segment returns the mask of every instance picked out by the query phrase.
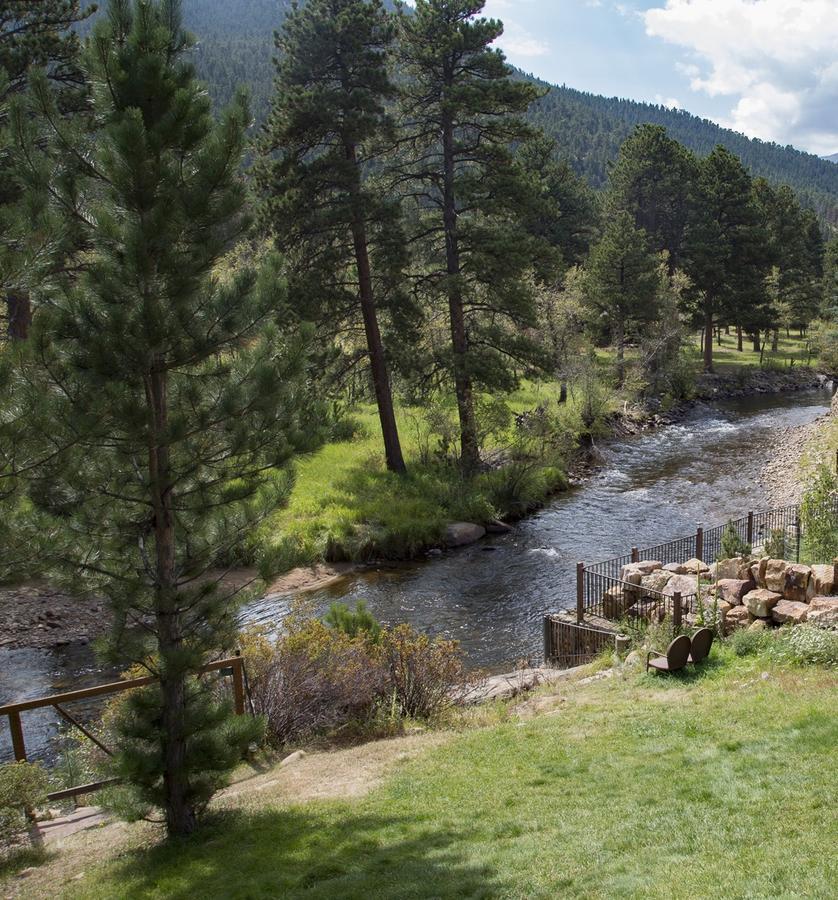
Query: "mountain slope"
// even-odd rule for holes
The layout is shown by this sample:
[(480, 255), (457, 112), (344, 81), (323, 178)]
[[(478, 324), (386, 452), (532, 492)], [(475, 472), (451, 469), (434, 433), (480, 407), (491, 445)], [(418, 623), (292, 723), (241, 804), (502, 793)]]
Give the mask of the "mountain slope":
[[(622, 99), (597, 96), (564, 87), (551, 86), (548, 94), (533, 107), (529, 118), (556, 138), (561, 152), (595, 188), (605, 186), (609, 163), (616, 158), (620, 145), (637, 124), (648, 122), (664, 125), (672, 136), (699, 154), (705, 154), (721, 143), (740, 157), (753, 174), (791, 185), (825, 222), (838, 228), (838, 165), (790, 147), (754, 140), (682, 111)], [(196, 64), (216, 104), (226, 104), (239, 84), (249, 86), (254, 114), (259, 122), (267, 115), (273, 88), (274, 34), (292, 5), (291, 0), (182, 0), (186, 25), (197, 37)], [(392, 0), (385, 3), (392, 8)]]

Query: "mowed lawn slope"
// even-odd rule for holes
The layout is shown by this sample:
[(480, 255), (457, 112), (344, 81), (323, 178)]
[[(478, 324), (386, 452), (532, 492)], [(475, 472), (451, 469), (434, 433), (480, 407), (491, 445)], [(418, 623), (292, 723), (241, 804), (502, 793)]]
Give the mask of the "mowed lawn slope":
[(85, 859), (84, 875), (51, 886), (52, 896), (92, 898), (418, 898), (441, 897), (565, 898), (662, 897), (834, 897), (838, 878), (838, 765), (838, 677), (833, 670), (781, 668), (762, 658), (737, 659), (728, 651), (716, 651), (703, 673), (669, 679), (632, 672), (584, 686), (563, 685), (518, 706), (478, 712), (484, 724), (447, 737), (417, 758), (399, 763), (388, 780), (359, 800), (299, 802), (300, 795), (264, 790), (238, 794), (205, 831), (185, 843), (128, 850), (103, 865)]

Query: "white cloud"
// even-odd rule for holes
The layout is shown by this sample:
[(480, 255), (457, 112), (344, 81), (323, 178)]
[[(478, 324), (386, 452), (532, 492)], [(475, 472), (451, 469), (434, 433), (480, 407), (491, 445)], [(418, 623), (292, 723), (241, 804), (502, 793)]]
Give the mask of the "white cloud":
[(665, 5), (646, 10), (644, 18), (647, 33), (688, 50), (690, 56), (679, 68), (690, 78), (692, 89), (716, 97), (731, 97), (732, 107), (726, 124), (747, 134), (803, 147), (819, 154), (838, 151), (838, 4), (835, 0), (666, 0)]
[(482, 14), (488, 18), (500, 19), (504, 25), (504, 34), (496, 43), (509, 57), (511, 62), (521, 64), (530, 59), (547, 55), (550, 51), (549, 44), (529, 31), (512, 17), (515, 7), (532, 0), (488, 0)]

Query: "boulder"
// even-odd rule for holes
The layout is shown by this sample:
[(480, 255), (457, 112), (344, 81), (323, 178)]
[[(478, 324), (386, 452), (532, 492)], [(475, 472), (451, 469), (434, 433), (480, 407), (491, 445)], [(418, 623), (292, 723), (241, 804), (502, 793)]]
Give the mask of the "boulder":
[(662, 567), (664, 571), (679, 575), (687, 574), (687, 569), (683, 564), (677, 563), (669, 563)]
[(627, 611), (627, 615), (633, 618), (641, 619), (648, 622), (660, 623), (666, 618), (666, 610), (657, 600), (645, 598), (636, 603)]
[(616, 620), (622, 618), (628, 608), (634, 600), (634, 597), (629, 598), (618, 585), (605, 591), (602, 598), (603, 614), (606, 618)]
[(812, 565), (814, 588), (815, 596), (826, 596), (838, 593), (838, 575), (835, 565)]
[(639, 586), (644, 575), (649, 574), (649, 573), (641, 571), (636, 563), (632, 563), (626, 565), (621, 568), (620, 576), (619, 580), (625, 583)]
[(750, 592), (744, 596), (743, 603), (752, 616), (759, 618), (768, 618), (771, 614), (771, 610), (776, 606), (779, 601), (783, 599), (781, 594), (765, 589), (758, 589)]
[(746, 594), (755, 589), (755, 583), (751, 580), (743, 580), (731, 578), (725, 578), (717, 582), (717, 596), (721, 599), (735, 606), (741, 603)]
[(673, 577), (677, 577), (671, 573), (661, 570), (659, 570), (651, 574), (643, 577), (641, 581), (642, 589), (661, 593)]
[(788, 564), (785, 560), (768, 559), (766, 565), (764, 580), (766, 589), (773, 592), (782, 593), (785, 586), (785, 575)]
[(815, 597), (810, 601), (807, 621), (812, 624), (815, 624), (822, 627), (838, 627), (838, 597)]
[(766, 619), (757, 618), (748, 626), (748, 630), (754, 632), (759, 631), (763, 631), (767, 629), (769, 624)]
[(474, 543), (484, 537), (487, 529), (474, 523), (456, 522), (448, 524), (445, 534), (445, 545), (452, 548), (464, 546)]
[(746, 607), (742, 605), (738, 605), (731, 608), (725, 615), (725, 630), (728, 634), (735, 629), (744, 627), (750, 624), (752, 618)]
[(741, 557), (735, 557), (727, 560), (721, 560), (715, 563), (710, 566), (710, 575), (715, 580), (733, 580), (740, 579), (740, 573), (746, 561)]
[(751, 576), (758, 588), (766, 589), (766, 583), (765, 578), (768, 560), (769, 558), (765, 557), (752, 563), (750, 567)]
[(786, 566), (783, 591), (783, 595), (785, 600), (801, 603), (808, 603), (815, 594), (815, 588), (812, 571), (810, 567), (798, 564), (790, 564)]
[(684, 563), (684, 566), (688, 573), (699, 574), (697, 573), (705, 574), (709, 574), (710, 570), (709, 566), (701, 560), (693, 558)]
[(800, 624), (806, 621), (809, 610), (808, 604), (804, 602), (799, 602), (783, 599), (776, 604), (771, 613), (772, 620), (778, 624)]
[(687, 596), (696, 595), (698, 586), (696, 577), (693, 575), (675, 575), (670, 578), (663, 591), (666, 596), (674, 596), (675, 593), (680, 593), (683, 597)]
[(624, 566), (621, 571), (621, 576), (620, 580), (639, 584), (639, 581), (631, 581), (627, 577), (623, 577), (624, 574), (635, 574), (639, 573), (641, 577), (647, 576), (656, 571), (661, 569), (662, 565), (660, 561), (637, 561), (639, 562), (630, 563)]

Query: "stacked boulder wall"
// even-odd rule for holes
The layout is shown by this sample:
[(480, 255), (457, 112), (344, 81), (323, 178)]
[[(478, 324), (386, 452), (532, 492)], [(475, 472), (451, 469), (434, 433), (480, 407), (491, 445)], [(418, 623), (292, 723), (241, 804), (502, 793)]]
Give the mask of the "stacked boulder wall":
[(799, 564), (789, 564), (785, 570), (783, 596), (785, 600), (807, 604), (815, 595), (815, 582), (812, 569), (807, 566)]
[(770, 591), (777, 593), (782, 593), (785, 586), (785, 576), (788, 563), (783, 560), (768, 559), (766, 562), (765, 572), (763, 577), (764, 587)]
[(731, 578), (725, 578), (717, 582), (716, 587), (716, 593), (718, 598), (734, 606), (741, 604), (745, 595), (757, 588), (753, 580), (746, 580)]

